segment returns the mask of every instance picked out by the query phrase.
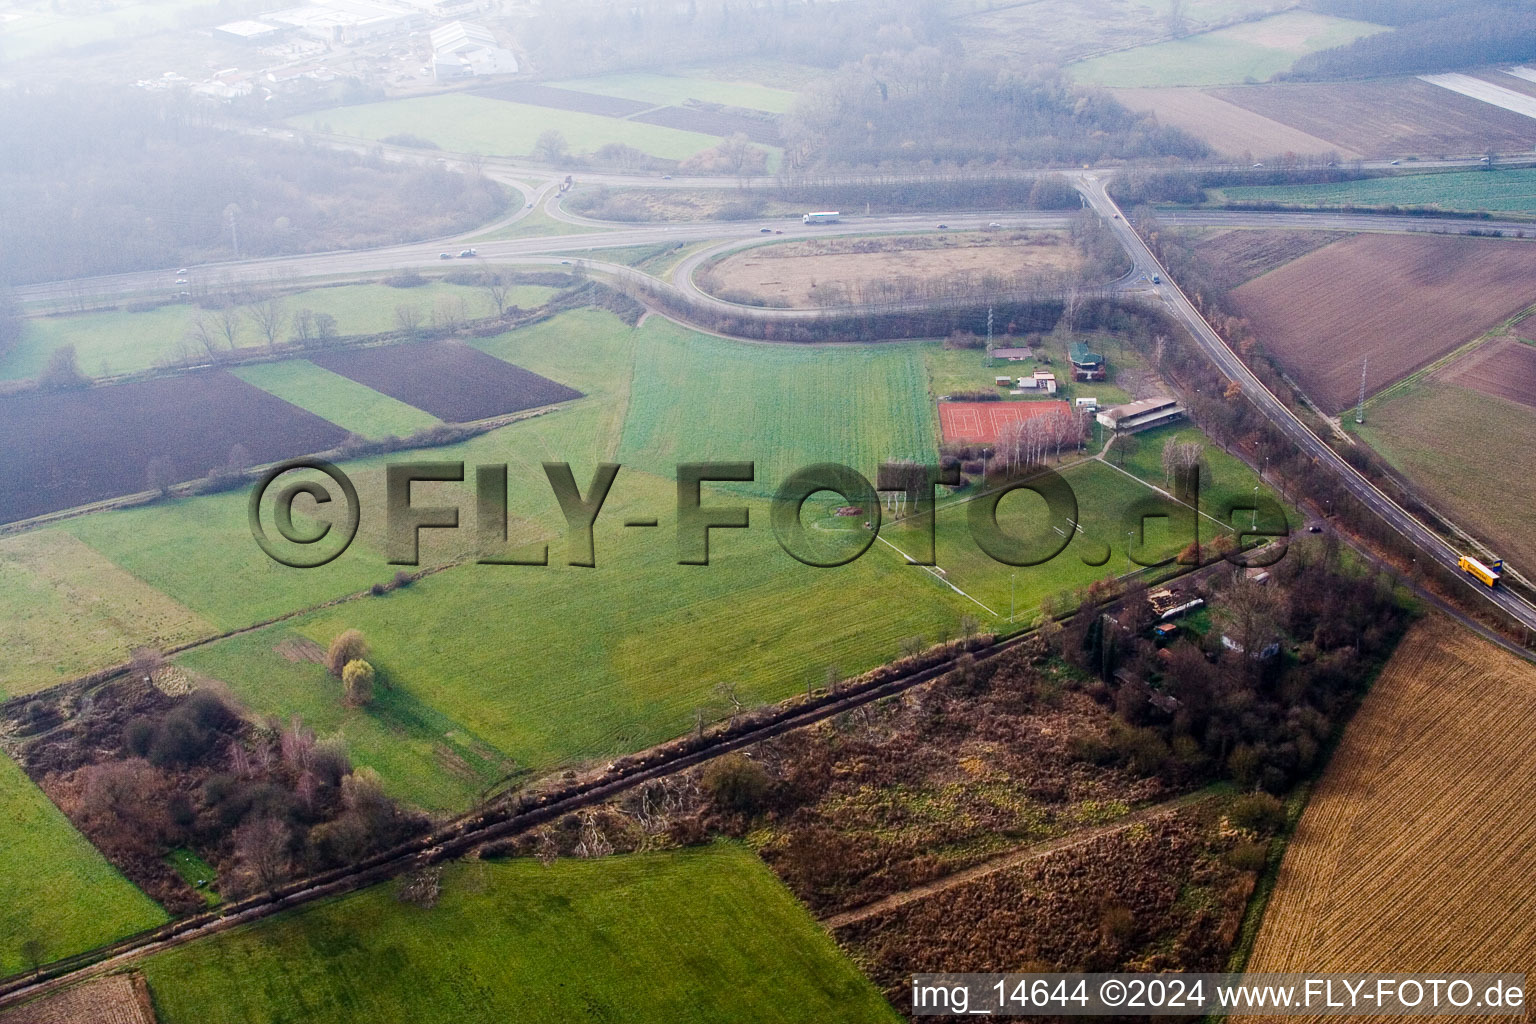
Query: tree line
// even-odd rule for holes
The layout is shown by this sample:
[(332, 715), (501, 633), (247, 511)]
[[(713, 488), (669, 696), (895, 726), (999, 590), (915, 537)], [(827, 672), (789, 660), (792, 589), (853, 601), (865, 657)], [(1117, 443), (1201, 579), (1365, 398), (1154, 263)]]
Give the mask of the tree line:
[(867, 56), (807, 89), (784, 120), (785, 166), (792, 172), (811, 171), (819, 167), (873, 167), (920, 164), (968, 166), (1078, 164), (1160, 157), (1201, 158), (1209, 154), (1207, 145), (1178, 129), (1161, 125), (1154, 116), (1129, 111), (1105, 91), (1079, 88), (1057, 70), (1042, 67), (1022, 72), (978, 61), (964, 61), (931, 46)]
[(1519, 62), (1536, 57), (1536, 12), (1527, 4), (1496, 0), (1411, 0), (1407, 4), (1386, 0), (1328, 0), (1319, 6), (1328, 12), (1398, 26), (1394, 31), (1362, 37), (1348, 44), (1301, 57), (1285, 77), (1307, 80), (1422, 74), (1504, 62)]

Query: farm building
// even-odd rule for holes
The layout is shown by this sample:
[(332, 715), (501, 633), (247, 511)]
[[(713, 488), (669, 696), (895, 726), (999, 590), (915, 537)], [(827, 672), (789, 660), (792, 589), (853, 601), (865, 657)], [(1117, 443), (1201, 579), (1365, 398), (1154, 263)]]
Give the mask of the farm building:
[(1069, 360), (1072, 365), (1074, 379), (1078, 381), (1102, 381), (1107, 379), (1107, 364), (1103, 354), (1090, 350), (1087, 345), (1081, 342), (1073, 342), (1068, 349)]
[(1056, 415), (1071, 416), (1071, 407), (1063, 401), (1032, 402), (940, 402), (938, 408), (943, 437), (946, 442), (991, 444), (997, 442), (1007, 429), (1014, 424), (1038, 417)]
[(1169, 423), (1186, 416), (1186, 412), (1176, 399), (1164, 397), (1141, 400), (1103, 410), (1097, 413), (1096, 418), (1100, 424), (1117, 432), (1132, 433)]
[(998, 387), (1010, 387), (1014, 380), (1009, 376), (1004, 376), (1000, 375), (995, 377), (995, 382)]
[(993, 350), (992, 355), (994, 359), (1003, 359), (1011, 361), (1024, 361), (1033, 357), (1033, 350), (1025, 346), (1024, 348), (998, 348)]
[(1055, 394), (1057, 389), (1057, 381), (1053, 372), (1042, 370), (1035, 370), (1033, 376), (1033, 387), (1048, 394)]

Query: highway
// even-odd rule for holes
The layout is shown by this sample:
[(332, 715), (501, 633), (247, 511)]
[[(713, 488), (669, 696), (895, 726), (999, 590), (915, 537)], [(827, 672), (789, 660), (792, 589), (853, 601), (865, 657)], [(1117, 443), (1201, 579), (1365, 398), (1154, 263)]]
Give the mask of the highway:
[(1286, 406), (1247, 367), (1205, 319), (1177, 285), (1107, 193), (1104, 179), (1091, 174), (1079, 178), (1081, 191), (1109, 223), (1140, 269), (1163, 278), (1152, 290), (1186, 327), (1210, 359), (1229, 379), (1240, 383), (1246, 396), (1304, 452), (1332, 471), (1358, 500), (1362, 501), (1425, 554), (1467, 582), (1467, 586), (1528, 629), (1536, 629), (1536, 608), (1507, 589), (1490, 589), (1472, 582), (1458, 569), (1459, 552), (1422, 524), (1345, 461)]

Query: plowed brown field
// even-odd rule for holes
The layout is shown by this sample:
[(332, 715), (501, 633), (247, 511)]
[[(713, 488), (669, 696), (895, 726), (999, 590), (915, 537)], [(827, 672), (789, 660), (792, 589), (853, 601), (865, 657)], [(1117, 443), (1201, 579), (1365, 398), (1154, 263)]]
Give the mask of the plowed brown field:
[(58, 993), (0, 1013), (0, 1024), (157, 1024), (148, 993), (138, 975), (111, 975), (68, 988)]
[(1536, 668), (1443, 619), (1417, 625), (1404, 640), (1354, 720), (1303, 816), (1285, 857), (1248, 969), (1256, 972), (1449, 971), (1536, 971), (1536, 817), (1530, 813), (1529, 794), (1536, 790)]
[(1511, 338), (1498, 338), (1480, 346), (1463, 357), (1459, 357), (1443, 370), (1436, 372), (1435, 376), (1483, 392), (1536, 408), (1536, 345), (1522, 343)]
[(1361, 155), (1345, 147), (1287, 125), (1201, 90), (1193, 88), (1122, 88), (1109, 90), (1118, 101), (1132, 109), (1154, 113), (1162, 123), (1182, 129), (1204, 140), (1220, 154), (1265, 158), (1288, 153), (1311, 155), (1335, 152), (1347, 158)]
[(1536, 141), (1536, 121), (1412, 78), (1330, 83), (1294, 83), (1214, 89), (1209, 92), (1217, 98), (1365, 156), (1444, 156), (1478, 154), (1492, 146), (1502, 151), (1527, 151)]
[(1536, 246), (1520, 241), (1447, 236), (1364, 234), (1324, 247), (1233, 291), (1238, 310), (1253, 323), (1258, 339), (1295, 377), (1324, 410), (1335, 413), (1353, 403), (1359, 386), (1362, 358), (1369, 357), (1367, 389), (1371, 394), (1443, 356), (1536, 299)]

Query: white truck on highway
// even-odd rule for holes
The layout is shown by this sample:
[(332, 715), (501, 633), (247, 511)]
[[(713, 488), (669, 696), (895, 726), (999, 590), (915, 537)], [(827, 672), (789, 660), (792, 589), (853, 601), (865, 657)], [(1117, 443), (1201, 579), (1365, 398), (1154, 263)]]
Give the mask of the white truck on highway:
[(823, 211), (819, 212), (809, 212), (803, 215), (802, 220), (804, 224), (820, 224), (837, 222), (840, 218), (840, 212), (836, 211)]

